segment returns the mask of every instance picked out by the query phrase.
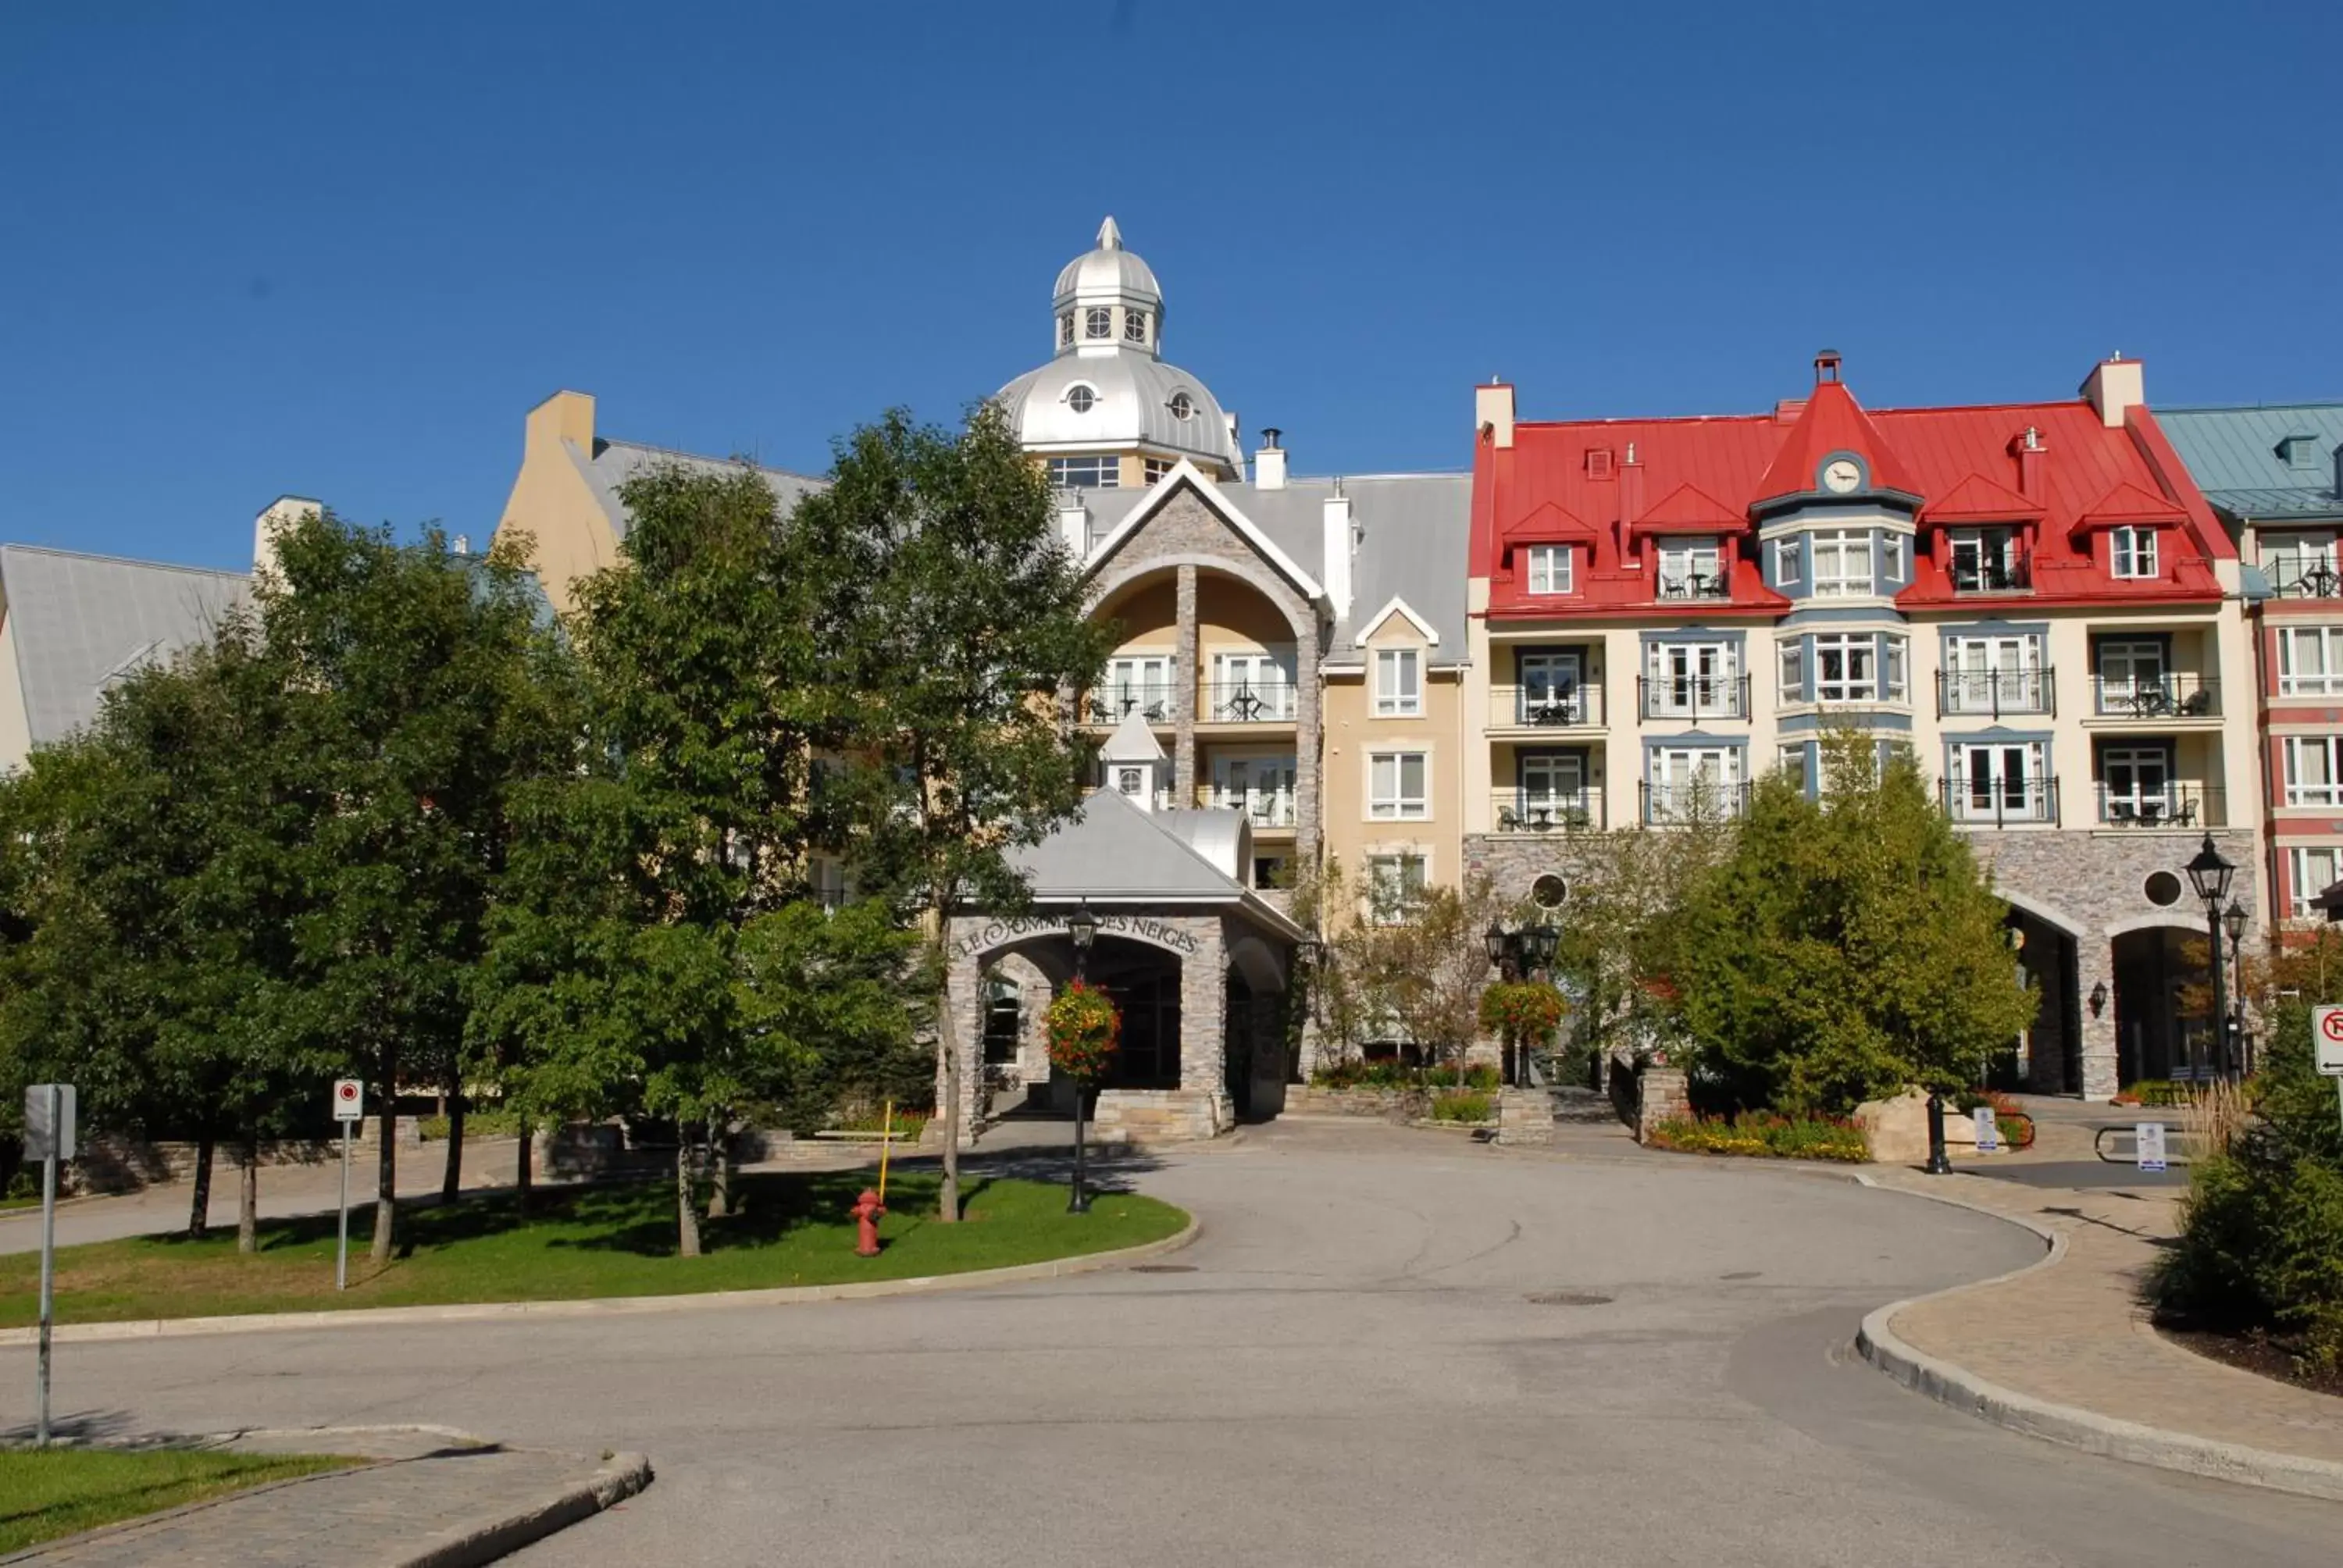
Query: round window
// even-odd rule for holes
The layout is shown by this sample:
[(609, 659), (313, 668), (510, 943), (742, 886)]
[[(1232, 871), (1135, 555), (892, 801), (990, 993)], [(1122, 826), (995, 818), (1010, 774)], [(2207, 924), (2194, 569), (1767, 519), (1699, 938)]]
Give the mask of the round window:
[(1112, 332), (1112, 310), (1106, 307), (1091, 307), (1086, 311), (1085, 321), (1086, 337), (1092, 339), (1111, 338)]
[(1079, 415), (1088, 413), (1094, 406), (1097, 400), (1093, 389), (1086, 385), (1077, 384), (1068, 391), (1066, 400), (1072, 411)]
[(1124, 335), (1127, 340), (1142, 343), (1146, 341), (1147, 328), (1147, 317), (1144, 311), (1126, 311), (1124, 321)]
[(1170, 411), (1175, 418), (1184, 422), (1193, 415), (1193, 403), (1189, 395), (1183, 391), (1175, 393), (1169, 401), (1168, 406)]
[(1563, 877), (1551, 873), (1539, 876), (1534, 883), (1531, 895), (1534, 902), (1541, 909), (1554, 910), (1563, 906), (1568, 897), (1568, 885)]
[(2144, 885), (2144, 892), (2148, 900), (2158, 907), (2169, 907), (2178, 901), (2182, 891), (2182, 883), (2178, 877), (2169, 870), (2158, 870), (2147, 877)]

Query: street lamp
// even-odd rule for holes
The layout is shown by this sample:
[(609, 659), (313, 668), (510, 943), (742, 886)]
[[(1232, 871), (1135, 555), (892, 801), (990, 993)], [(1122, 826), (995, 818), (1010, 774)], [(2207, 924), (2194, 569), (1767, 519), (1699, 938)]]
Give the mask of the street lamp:
[(1514, 935), (1504, 930), (1501, 924), (1493, 921), (1484, 934), (1484, 944), (1490, 964), (1503, 970), (1506, 969), (1514, 950)]
[(2212, 948), (2211, 966), (2217, 1065), (2225, 1077), (2227, 1073), (2226, 974), (2222, 946), (2223, 935), (2222, 903), (2227, 899), (2236, 866), (2219, 854), (2209, 832), (2204, 835), (2199, 851), (2184, 868), (2194, 890), (2205, 905)]
[[(1073, 1173), (1068, 1212), (1085, 1215), (1091, 1208), (1086, 1181), (1085, 1150), (1086, 1146), (1085, 1105), (1088, 1085), (1078, 1078), (1075, 1082)], [(1088, 954), (1101, 923), (1084, 899), (1067, 920), (1069, 935), (1075, 952), (1075, 984), (1084, 983)]]
[(2250, 917), (2233, 897), (2223, 915), (2223, 924), (2228, 934), (2232, 966), (2232, 997), (2237, 1022), (2237, 1039), (2239, 1053), (2239, 1063), (2246, 1076), (2251, 1075), (2250, 1048), (2244, 1024), (2245, 985), (2242, 966), (2242, 942)]

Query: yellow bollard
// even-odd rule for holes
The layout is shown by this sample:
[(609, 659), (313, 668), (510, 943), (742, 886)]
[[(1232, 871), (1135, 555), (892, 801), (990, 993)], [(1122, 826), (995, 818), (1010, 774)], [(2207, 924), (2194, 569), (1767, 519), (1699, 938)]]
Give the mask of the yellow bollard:
[(878, 1198), (883, 1203), (885, 1196), (889, 1161), (891, 1146), (891, 1101), (886, 1101), (882, 1114), (882, 1158), (878, 1190)]

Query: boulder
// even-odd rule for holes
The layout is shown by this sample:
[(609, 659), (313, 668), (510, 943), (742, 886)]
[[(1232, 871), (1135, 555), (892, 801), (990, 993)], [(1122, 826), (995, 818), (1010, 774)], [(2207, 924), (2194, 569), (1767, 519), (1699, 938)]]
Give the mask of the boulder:
[[(1911, 1088), (1891, 1099), (1864, 1102), (1855, 1110), (1853, 1119), (1865, 1131), (1873, 1163), (1924, 1165), (1928, 1157), (1927, 1094), (1918, 1088)], [(1972, 1121), (1947, 1105), (1944, 1117), (1944, 1134), (1946, 1146), (1975, 1146), (1975, 1133)]]

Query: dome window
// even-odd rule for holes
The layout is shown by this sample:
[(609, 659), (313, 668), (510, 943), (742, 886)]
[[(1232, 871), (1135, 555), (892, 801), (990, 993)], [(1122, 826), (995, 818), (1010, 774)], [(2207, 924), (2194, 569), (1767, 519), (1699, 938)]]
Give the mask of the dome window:
[(1059, 318), (1059, 342), (1061, 347), (1071, 346), (1075, 340), (1075, 319), (1072, 312), (1069, 311), (1061, 315)]
[(1148, 323), (1147, 312), (1140, 310), (1126, 310), (1124, 320), (1124, 337), (1130, 341), (1142, 344), (1147, 341)]
[(1174, 393), (1168, 402), (1167, 407), (1175, 419), (1184, 422), (1192, 417), (1194, 410), (1193, 401), (1186, 391), (1182, 390)]
[(1066, 400), (1072, 412), (1078, 415), (1087, 414), (1095, 405), (1098, 399), (1093, 388), (1085, 384), (1077, 383), (1066, 393)]
[(1111, 307), (1096, 307), (1087, 309), (1085, 325), (1087, 339), (1109, 339), (1112, 334), (1112, 311)]

